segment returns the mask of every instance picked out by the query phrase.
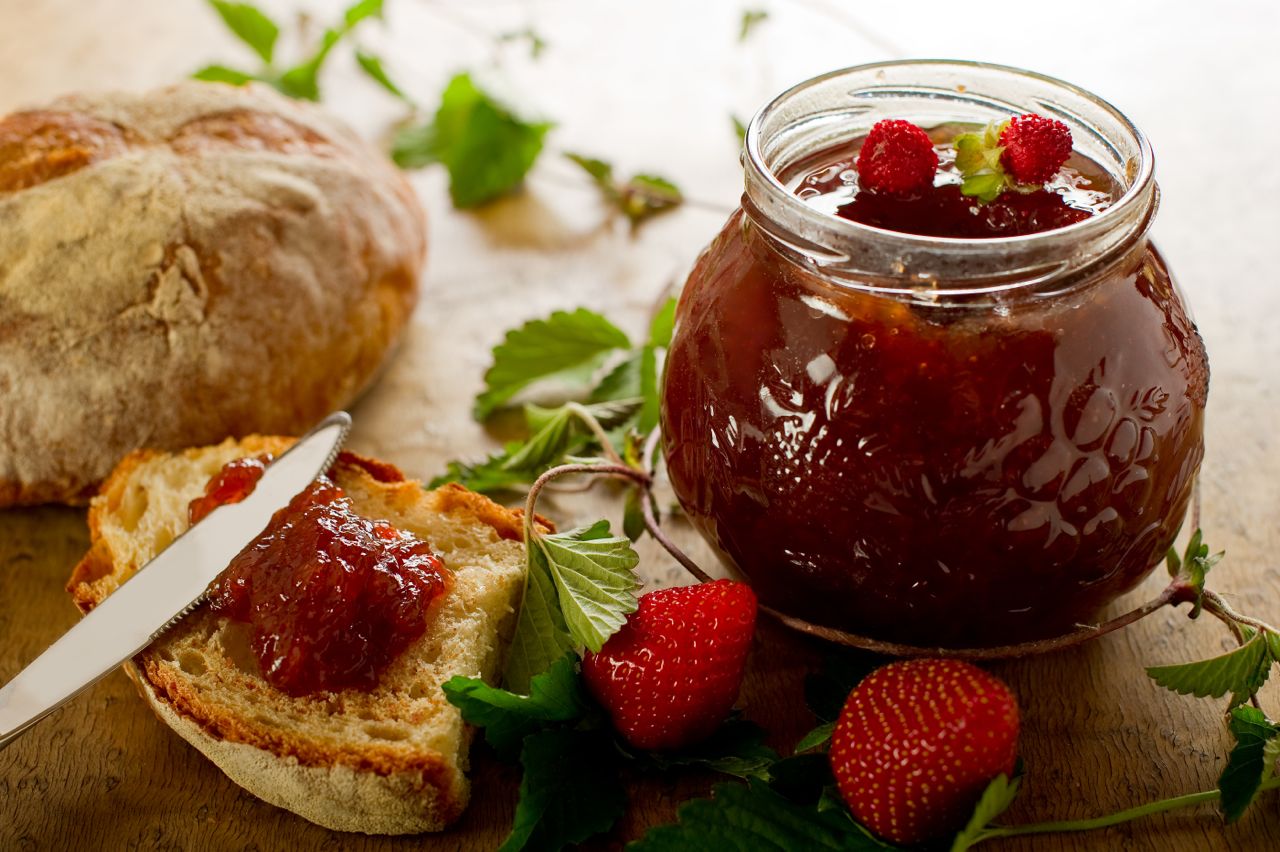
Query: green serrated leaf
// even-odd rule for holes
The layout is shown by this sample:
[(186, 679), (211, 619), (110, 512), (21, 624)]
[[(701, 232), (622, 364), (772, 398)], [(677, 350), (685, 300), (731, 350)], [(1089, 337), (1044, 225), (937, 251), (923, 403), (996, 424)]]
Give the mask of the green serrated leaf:
[(521, 470), (509, 468), (507, 463), (512, 454), (519, 451), (523, 443), (514, 441), (506, 444), (504, 449), (476, 463), (457, 461), (448, 462), (445, 473), (435, 478), (427, 485), (432, 490), (454, 481), (478, 493), (491, 494), (513, 490), (531, 483), (543, 471), (534, 469)]
[(219, 65), (209, 65), (194, 72), (191, 78), (209, 82), (218, 82), (236, 85), (243, 85), (258, 79), (254, 74)]
[(449, 191), (455, 207), (463, 209), (476, 207), (511, 191), (519, 186), (542, 150), (545, 136), (554, 125), (550, 122), (527, 120), (478, 85), (468, 73), (461, 73), (452, 78), (443, 93), (434, 121), (433, 154), (447, 169), (450, 177)]
[(663, 177), (649, 174), (637, 174), (618, 189), (618, 207), (634, 229), (655, 216), (675, 209), (683, 203), (683, 193), (673, 182)]
[(608, 196), (612, 198), (616, 193), (613, 177), (613, 168), (611, 164), (600, 159), (572, 152), (568, 152), (563, 156), (583, 169), (592, 179), (598, 188)]
[(508, 458), (504, 464), (505, 470), (537, 470), (544, 469), (563, 457), (579, 434), (580, 423), (567, 405), (554, 409), (545, 409), (535, 406), (526, 406), (526, 415), (532, 429), (535, 421), (540, 423), (535, 433)]
[(526, 471), (533, 475), (564, 461), (567, 454), (580, 451), (590, 442), (587, 437), (593, 434), (587, 426), (587, 418), (593, 419), (605, 429), (625, 422), (639, 410), (642, 404), (641, 399), (626, 399), (585, 406), (571, 402), (554, 409), (531, 405), (526, 405), (526, 419), (534, 435), (507, 458), (503, 469), (510, 471)]
[(360, 0), (347, 8), (344, 13), (344, 23), (347, 29), (352, 29), (363, 20), (374, 17), (381, 18), (383, 13), (384, 0)]
[(1265, 641), (1267, 642), (1270, 655), (1275, 662), (1280, 662), (1280, 635), (1265, 630)]
[(553, 729), (530, 734), (524, 740), (520, 761), (524, 769), (512, 831), (498, 852), (555, 852), (610, 829), (625, 810), (626, 795), (618, 775), (616, 755), (605, 732)]
[(722, 723), (709, 737), (693, 746), (679, 751), (653, 752), (643, 753), (636, 758), (642, 765), (664, 770), (682, 767), (701, 767), (742, 778), (768, 779), (770, 766), (779, 760), (777, 753), (764, 744), (764, 730), (754, 723), (736, 718)]
[(623, 530), (628, 539), (634, 543), (643, 535), (645, 531), (640, 492), (638, 488), (629, 488), (625, 497), (623, 519)]
[(964, 852), (979, 841), (985, 828), (1009, 808), (1017, 794), (1020, 780), (1016, 778), (1011, 779), (1002, 773), (990, 782), (980, 798), (966, 826), (956, 835), (951, 846), (951, 852)]
[(887, 848), (839, 812), (819, 813), (812, 808), (793, 804), (757, 779), (745, 784), (720, 784), (713, 789), (713, 798), (689, 801), (679, 808), (677, 824), (650, 829), (645, 836), (628, 847), (630, 852), (705, 852), (709, 850), (834, 850), (838, 852), (862, 852)]
[(588, 399), (593, 403), (621, 399), (642, 397), (641, 376), (641, 352), (635, 351), (615, 366), (606, 374), (592, 391)]
[(642, 433), (647, 433), (657, 426), (660, 416), (661, 400), (658, 383), (657, 353), (654, 346), (648, 345), (641, 349), (640, 368), (641, 395), (643, 402), (636, 428)]
[(524, 595), (517, 619), (517, 626), (508, 652), (503, 684), (511, 691), (526, 694), (530, 691), (533, 678), (544, 672), (567, 653), (577, 651), (560, 609), (556, 586), (540, 548), (529, 546), (527, 550), (527, 563)]
[(589, 380), (610, 352), (631, 347), (625, 334), (601, 315), (579, 307), (574, 312), (557, 311), (545, 320), (534, 320), (506, 333), (505, 340), (493, 349), (494, 362), (485, 375), (486, 388), (476, 401), (474, 414), (478, 420), (483, 420), (517, 393), (537, 381), (555, 378), (583, 383)]
[(419, 168), (438, 162), (439, 158), (436, 149), (434, 124), (428, 122), (406, 125), (397, 129), (393, 136), (391, 146), (391, 158), (401, 169), (412, 169)]
[(355, 54), (358, 65), (372, 79), (394, 96), (410, 104), (414, 103), (406, 94), (390, 77), (386, 71), (381, 59), (375, 55), (362, 50), (358, 49)]
[(626, 616), (637, 608), (636, 589), (640, 586), (634, 570), (639, 558), (626, 536), (609, 536), (609, 522), (600, 521), (590, 527), (572, 530), (568, 532), (537, 536), (530, 549), (541, 550), (556, 586), (560, 608), (569, 633), (575, 642), (597, 653), (606, 640), (626, 622)]
[(835, 722), (826, 722), (813, 729), (800, 740), (795, 747), (796, 754), (809, 751), (825, 744), (830, 740), (835, 728)]
[(277, 88), (288, 96), (298, 99), (317, 101), (320, 96), (318, 79), (319, 73), (331, 51), (341, 39), (344, 33), (342, 30), (328, 29), (323, 34), (320, 47), (310, 58), (283, 72), (276, 81)]
[(763, 9), (744, 9), (741, 16), (738, 40), (740, 43), (746, 41), (757, 26), (769, 18), (769, 13)]
[(649, 334), (649, 345), (664, 348), (669, 347), (673, 336), (675, 317), (678, 301), (674, 296), (667, 299), (651, 320)]
[(267, 64), (272, 63), (275, 44), (279, 34), (279, 28), (268, 16), (250, 3), (230, 2), (223, 0), (209, 0), (210, 5), (214, 8), (229, 29)]
[(1267, 766), (1265, 752), (1267, 745), (1280, 731), (1261, 711), (1251, 706), (1241, 706), (1233, 709), (1229, 721), (1229, 727), (1236, 741), (1218, 784), (1221, 794), (1221, 807), (1227, 824), (1237, 821), (1254, 798), (1263, 779), (1264, 770)]
[(1280, 737), (1273, 737), (1269, 739), (1264, 747), (1263, 756), (1263, 768), (1261, 782), (1265, 783), (1274, 777), (1279, 767), (1280, 761)]
[(478, 679), (456, 676), (442, 684), (447, 700), (461, 709), (464, 720), (483, 729), (488, 743), (505, 759), (516, 755), (525, 736), (553, 722), (571, 722), (585, 715), (590, 704), (576, 669), (576, 656), (568, 655), (553, 663), (547, 671), (531, 679), (529, 695), (521, 695), (491, 686)]
[(1273, 660), (1266, 639), (1261, 636), (1255, 636), (1237, 649), (1212, 658), (1191, 663), (1146, 668), (1147, 673), (1160, 685), (1175, 692), (1200, 697), (1219, 697), (1232, 693), (1232, 707), (1244, 701), (1261, 687), (1268, 677)]

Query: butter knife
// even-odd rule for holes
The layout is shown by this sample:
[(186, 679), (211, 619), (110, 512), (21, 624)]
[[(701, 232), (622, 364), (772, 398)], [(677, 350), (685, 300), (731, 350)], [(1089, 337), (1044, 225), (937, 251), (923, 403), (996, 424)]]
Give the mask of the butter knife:
[(242, 502), (220, 506), (177, 538), (118, 588), (0, 690), (0, 750), (32, 726), (138, 653), (203, 600), (208, 587), (240, 551), (263, 531), (272, 516), (333, 464), (349, 430), (352, 418), (344, 411), (330, 415), (268, 466), (253, 491)]

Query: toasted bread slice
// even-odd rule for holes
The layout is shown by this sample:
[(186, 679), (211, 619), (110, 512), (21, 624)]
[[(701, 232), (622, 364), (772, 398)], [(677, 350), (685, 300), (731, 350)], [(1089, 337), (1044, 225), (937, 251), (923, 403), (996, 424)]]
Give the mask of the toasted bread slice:
[[(252, 794), (330, 829), (382, 834), (400, 834), (439, 830), (457, 818), (468, 803), (468, 753), (472, 732), (443, 694), (441, 684), (456, 674), (493, 680), (511, 631), (523, 583), (522, 516), (456, 485), (429, 492), (391, 466), (343, 452), (332, 473), (362, 515), (388, 521), (428, 542), (454, 574), (453, 587), (437, 605), (427, 632), (389, 666), (376, 689), (293, 698), (267, 684), (249, 648), (247, 627), (199, 607), (125, 667), (159, 717)], [(139, 450), (122, 461), (94, 499), (89, 514), (92, 547), (74, 571), (67, 588), (82, 611), (88, 611), (187, 528), (187, 505), (226, 462), (241, 456), (283, 452), (293, 439), (256, 436), (174, 454)]]

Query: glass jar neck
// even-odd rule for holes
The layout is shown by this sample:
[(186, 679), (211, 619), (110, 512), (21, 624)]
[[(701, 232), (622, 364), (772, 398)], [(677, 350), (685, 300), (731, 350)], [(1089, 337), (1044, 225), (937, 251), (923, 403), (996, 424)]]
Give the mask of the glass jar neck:
[[(973, 296), (1058, 290), (1116, 261), (1146, 235), (1158, 205), (1152, 150), (1146, 138), (1123, 114), (1098, 97), (1061, 81), (1005, 66), (955, 61), (929, 60), (880, 63), (839, 70), (807, 81), (778, 96), (752, 119), (745, 138), (743, 209), (782, 254), (837, 284), (910, 297)], [(830, 215), (808, 205), (783, 183), (791, 170), (814, 154), (854, 142), (882, 118), (908, 119), (926, 128), (956, 122), (983, 125), (1029, 111), (1056, 118), (1071, 128), (1075, 149), (1103, 168), (1124, 192), (1099, 214), (1067, 227), (1024, 236), (983, 239), (942, 238), (889, 231)]]

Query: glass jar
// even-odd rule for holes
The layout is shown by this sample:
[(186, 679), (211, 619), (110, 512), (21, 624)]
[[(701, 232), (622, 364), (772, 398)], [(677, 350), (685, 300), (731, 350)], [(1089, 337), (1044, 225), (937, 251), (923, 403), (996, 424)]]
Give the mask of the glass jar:
[[(764, 603), (811, 622), (890, 641), (956, 647), (1002, 644), (1055, 635), (1085, 621), (1146, 576), (1171, 545), (1186, 511), (1201, 458), (1208, 371), (1203, 345), (1163, 260), (1146, 236), (1158, 203), (1151, 148), (1139, 129), (1108, 103), (1066, 83), (1013, 68), (951, 61), (906, 61), (856, 67), (812, 79), (782, 94), (755, 116), (746, 135), (743, 205), (700, 256), (682, 292), (663, 382), (663, 439), (670, 479), (683, 508), (705, 537), (752, 583)], [(877, 229), (808, 207), (787, 185), (814, 153), (853, 143), (882, 118), (905, 118), (927, 128), (953, 123), (980, 125), (1029, 111), (1057, 118), (1071, 128), (1076, 150), (1102, 168), (1122, 190), (1109, 208), (1079, 224), (1027, 236), (980, 239), (927, 237)]]

